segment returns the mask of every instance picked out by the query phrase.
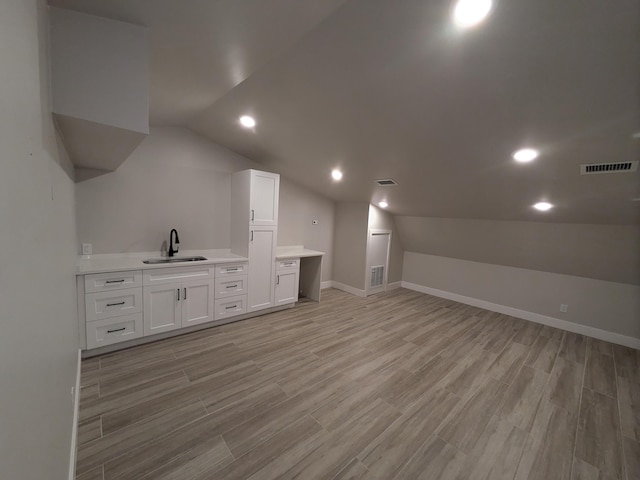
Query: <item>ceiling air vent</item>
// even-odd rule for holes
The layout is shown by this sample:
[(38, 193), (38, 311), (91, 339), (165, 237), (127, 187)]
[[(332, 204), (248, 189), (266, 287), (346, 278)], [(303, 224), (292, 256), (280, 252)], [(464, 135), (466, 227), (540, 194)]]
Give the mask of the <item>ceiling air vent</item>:
[(397, 185), (397, 183), (395, 180), (388, 178), (390, 179), (381, 179), (375, 180), (378, 185), (382, 186), (386, 186)]
[(601, 163), (597, 164), (584, 164), (580, 165), (580, 171), (581, 175), (594, 174), (619, 173), (636, 172), (638, 168), (638, 161), (634, 161), (630, 162)]

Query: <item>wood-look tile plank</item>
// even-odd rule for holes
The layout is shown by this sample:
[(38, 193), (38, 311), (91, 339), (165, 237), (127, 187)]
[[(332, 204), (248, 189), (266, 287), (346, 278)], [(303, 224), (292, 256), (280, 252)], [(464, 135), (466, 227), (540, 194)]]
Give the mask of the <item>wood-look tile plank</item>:
[(638, 480), (640, 477), (640, 443), (627, 438), (623, 438), (623, 442), (625, 462), (627, 477), (628, 480)]
[(102, 433), (101, 418), (98, 417), (78, 423), (77, 441), (78, 445), (82, 445), (98, 438), (102, 437)]
[(574, 461), (572, 475), (572, 480), (615, 480), (614, 478), (601, 472), (595, 467), (585, 462), (578, 458), (574, 458)]
[(617, 378), (621, 423), (622, 434), (627, 437), (637, 442), (640, 442), (640, 379), (636, 381), (627, 378), (619, 377)]
[(116, 459), (122, 455), (136, 448), (171, 432), (193, 421), (206, 415), (206, 411), (200, 402), (196, 402), (175, 406), (163, 413), (140, 421), (109, 435), (104, 436), (78, 447), (76, 468), (78, 473), (83, 473), (107, 462)]
[(574, 444), (577, 425), (577, 415), (557, 406), (544, 398), (538, 409), (514, 478), (518, 480), (570, 480), (573, 460)]
[(351, 462), (338, 473), (332, 480), (360, 480), (366, 478), (370, 473), (364, 465), (355, 457)]
[(323, 403), (350, 392), (349, 388), (355, 388), (347, 378), (341, 375), (336, 375), (285, 401), (280, 403), (258, 416), (249, 419), (245, 422), (224, 433), (223, 436), (233, 455), (237, 458), (243, 455), (278, 432), (283, 428), (316, 409)]
[(418, 401), (378, 437), (368, 445), (359, 455), (362, 463), (378, 476), (382, 478), (393, 478), (396, 474), (434, 433), (443, 420), (460, 401), (458, 397), (451, 393), (440, 389), (432, 395), (428, 395)]
[(546, 388), (546, 395), (550, 402), (568, 411), (574, 413), (577, 417), (582, 388), (584, 365), (573, 362), (559, 357), (556, 361), (550, 375), (549, 382)]
[(576, 457), (594, 466), (604, 473), (619, 478), (623, 478), (624, 469), (617, 401), (610, 397), (585, 388), (582, 393), (582, 398), (575, 453)]
[[(279, 474), (292, 464), (296, 464), (310, 450), (314, 448), (326, 435), (321, 426), (308, 416), (302, 416), (295, 421), (287, 425), (258, 448), (252, 449), (242, 456), (238, 457), (235, 461), (207, 478), (211, 480), (243, 480), (251, 478), (253, 480), (262, 480), (280, 478)], [(277, 460), (285, 458), (284, 465)]]
[(157, 468), (151, 470), (142, 476), (139, 480), (203, 480), (222, 468), (230, 464), (234, 461), (233, 457), (220, 436), (213, 439), (197, 444), (190, 450)]
[(514, 380), (518, 372), (522, 366), (528, 355), (530, 347), (518, 343), (512, 342), (503, 349), (489, 368), (487, 374), (501, 382), (509, 384)]
[(80, 475), (76, 475), (76, 480), (103, 480), (103, 468), (101, 464), (95, 468)]
[(613, 356), (613, 344), (602, 340), (589, 337), (588, 336), (587, 341), (587, 355), (593, 352), (595, 352), (606, 355)]
[(571, 332), (565, 332), (562, 345), (559, 353), (559, 357), (578, 363), (582, 364), (585, 362), (587, 337)]
[(307, 456), (289, 469), (282, 478), (333, 478), (357, 455), (383, 432), (399, 417), (400, 413), (380, 399), (374, 399), (367, 405), (353, 412), (351, 418), (340, 427), (330, 434), (329, 439)]
[(588, 354), (585, 370), (584, 386), (592, 390), (614, 397), (616, 397), (616, 377), (613, 356), (600, 353), (595, 349)]
[(505, 394), (497, 413), (501, 418), (525, 431), (530, 431), (540, 402), (542, 400), (544, 389), (549, 376), (542, 371), (528, 367), (523, 367)]
[(640, 377), (640, 350), (636, 350), (626, 347), (618, 345), (614, 345), (613, 348), (617, 375), (620, 377), (635, 381)]
[(541, 331), (544, 325), (532, 322), (526, 322), (516, 333), (511, 341), (518, 343), (528, 346), (532, 346), (535, 342)]
[(466, 456), (458, 450), (434, 434), (428, 441), (424, 443), (416, 453), (397, 475), (394, 480), (430, 480), (434, 479), (443, 480), (452, 480), (458, 478), (458, 475), (463, 466)]
[(465, 453), (470, 452), (475, 446), (494, 413), (500, 404), (507, 389), (506, 385), (493, 379), (488, 378), (486, 382), (465, 402), (460, 402), (447, 418), (436, 434), (445, 441)]
[(491, 480), (496, 479), (512, 479), (518, 466), (519, 460), (528, 436), (526, 432), (501, 419), (494, 415), (487, 425), (476, 445), (467, 457), (457, 479)]
[(532, 346), (524, 365), (534, 368), (539, 369), (547, 373), (550, 373), (555, 362), (562, 340), (563, 332), (557, 329), (545, 330), (543, 329)]
[(217, 424), (212, 417), (204, 416), (169, 433), (158, 437), (127, 451), (117, 458), (104, 463), (104, 474), (105, 480), (126, 479), (140, 478), (152, 471), (158, 469), (171, 462), (177, 461), (178, 457), (188, 456), (193, 449), (202, 452), (214, 448), (223, 442)]

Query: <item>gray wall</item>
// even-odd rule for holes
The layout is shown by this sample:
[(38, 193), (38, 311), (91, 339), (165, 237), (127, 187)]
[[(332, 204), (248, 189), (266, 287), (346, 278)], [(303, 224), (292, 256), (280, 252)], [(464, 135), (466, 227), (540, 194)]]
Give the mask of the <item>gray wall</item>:
[(366, 253), (368, 214), (369, 203), (337, 203), (336, 210), (334, 232), (334, 239), (333, 280), (363, 291), (365, 287)]
[[(322, 281), (327, 281), (332, 279), (335, 202), (316, 194), (281, 176), (279, 208), (278, 244), (282, 246), (293, 245), (303, 245), (308, 248), (325, 252), (322, 267)], [(311, 224), (314, 219), (319, 220), (317, 225)]]
[(404, 251), (402, 241), (395, 223), (394, 217), (389, 213), (373, 205), (369, 206), (368, 229), (383, 229), (392, 230), (390, 254), (389, 258), (388, 283), (398, 282), (402, 280), (403, 260)]
[(451, 219), (397, 216), (395, 220), (403, 241), (405, 251), (529, 269), (638, 285), (640, 281), (640, 226), (595, 225)]
[[(403, 280), (414, 284), (518, 309), (635, 338), (640, 339), (640, 287), (633, 285), (512, 267), (503, 266), (411, 252), (406, 252), (404, 258)], [(568, 304), (568, 311), (564, 313), (559, 311), (560, 304)]]
[(55, 61), (52, 66), (53, 112), (121, 128), (147, 133), (149, 125), (148, 111), (149, 85), (149, 54), (147, 42), (148, 28), (69, 10), (52, 7), (50, 13), (52, 50)]
[[(152, 129), (150, 134), (124, 163), (116, 171), (76, 184), (78, 231), (78, 242), (92, 243), (94, 254), (150, 251), (159, 251), (163, 240), (168, 239), (170, 228), (175, 228), (180, 232), (181, 247), (186, 250), (221, 248), (230, 248), (230, 200), (231, 172), (261, 166), (214, 143), (202, 136), (184, 128), (165, 127)], [(278, 245), (301, 245), (326, 252), (323, 264), (323, 281), (331, 278), (334, 211), (334, 203), (281, 177)], [(311, 226), (311, 219), (319, 219), (319, 225)]]
[(56, 142), (52, 125), (48, 95), (47, 10), (44, 1), (11, 0), (2, 3), (0, 19), (0, 125), (0, 156), (2, 164), (0, 179), (0, 322), (2, 329), (0, 340), (0, 476), (4, 479), (62, 479), (68, 477), (73, 412), (70, 391), (75, 382), (78, 348), (77, 323), (75, 303), (75, 258), (76, 252), (73, 183), (58, 163)]

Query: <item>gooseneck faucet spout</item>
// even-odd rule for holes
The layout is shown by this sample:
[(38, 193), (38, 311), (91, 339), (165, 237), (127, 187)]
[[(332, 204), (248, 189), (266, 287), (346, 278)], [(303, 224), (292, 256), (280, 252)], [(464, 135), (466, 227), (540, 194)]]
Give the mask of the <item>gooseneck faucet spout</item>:
[[(176, 229), (172, 229), (170, 233), (170, 245), (169, 249), (168, 254), (169, 257), (173, 257), (175, 253), (178, 253), (179, 249), (179, 243), (180, 243), (177, 230)], [(175, 244), (174, 241), (174, 233), (175, 235)]]

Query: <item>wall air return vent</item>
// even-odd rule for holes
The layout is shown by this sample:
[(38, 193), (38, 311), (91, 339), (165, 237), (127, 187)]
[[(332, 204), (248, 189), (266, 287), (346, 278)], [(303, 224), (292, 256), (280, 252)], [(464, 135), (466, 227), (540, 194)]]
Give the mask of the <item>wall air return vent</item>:
[(379, 266), (372, 266), (371, 269), (370, 288), (382, 286), (384, 282), (384, 271), (385, 265), (381, 265)]
[(619, 173), (636, 172), (638, 168), (638, 161), (633, 161), (629, 162), (602, 163), (596, 164), (584, 164), (580, 165), (580, 171), (581, 175), (614, 173)]
[(389, 178), (387, 179), (381, 179), (375, 180), (378, 185), (381, 186), (388, 186), (397, 185), (397, 182), (394, 180)]

